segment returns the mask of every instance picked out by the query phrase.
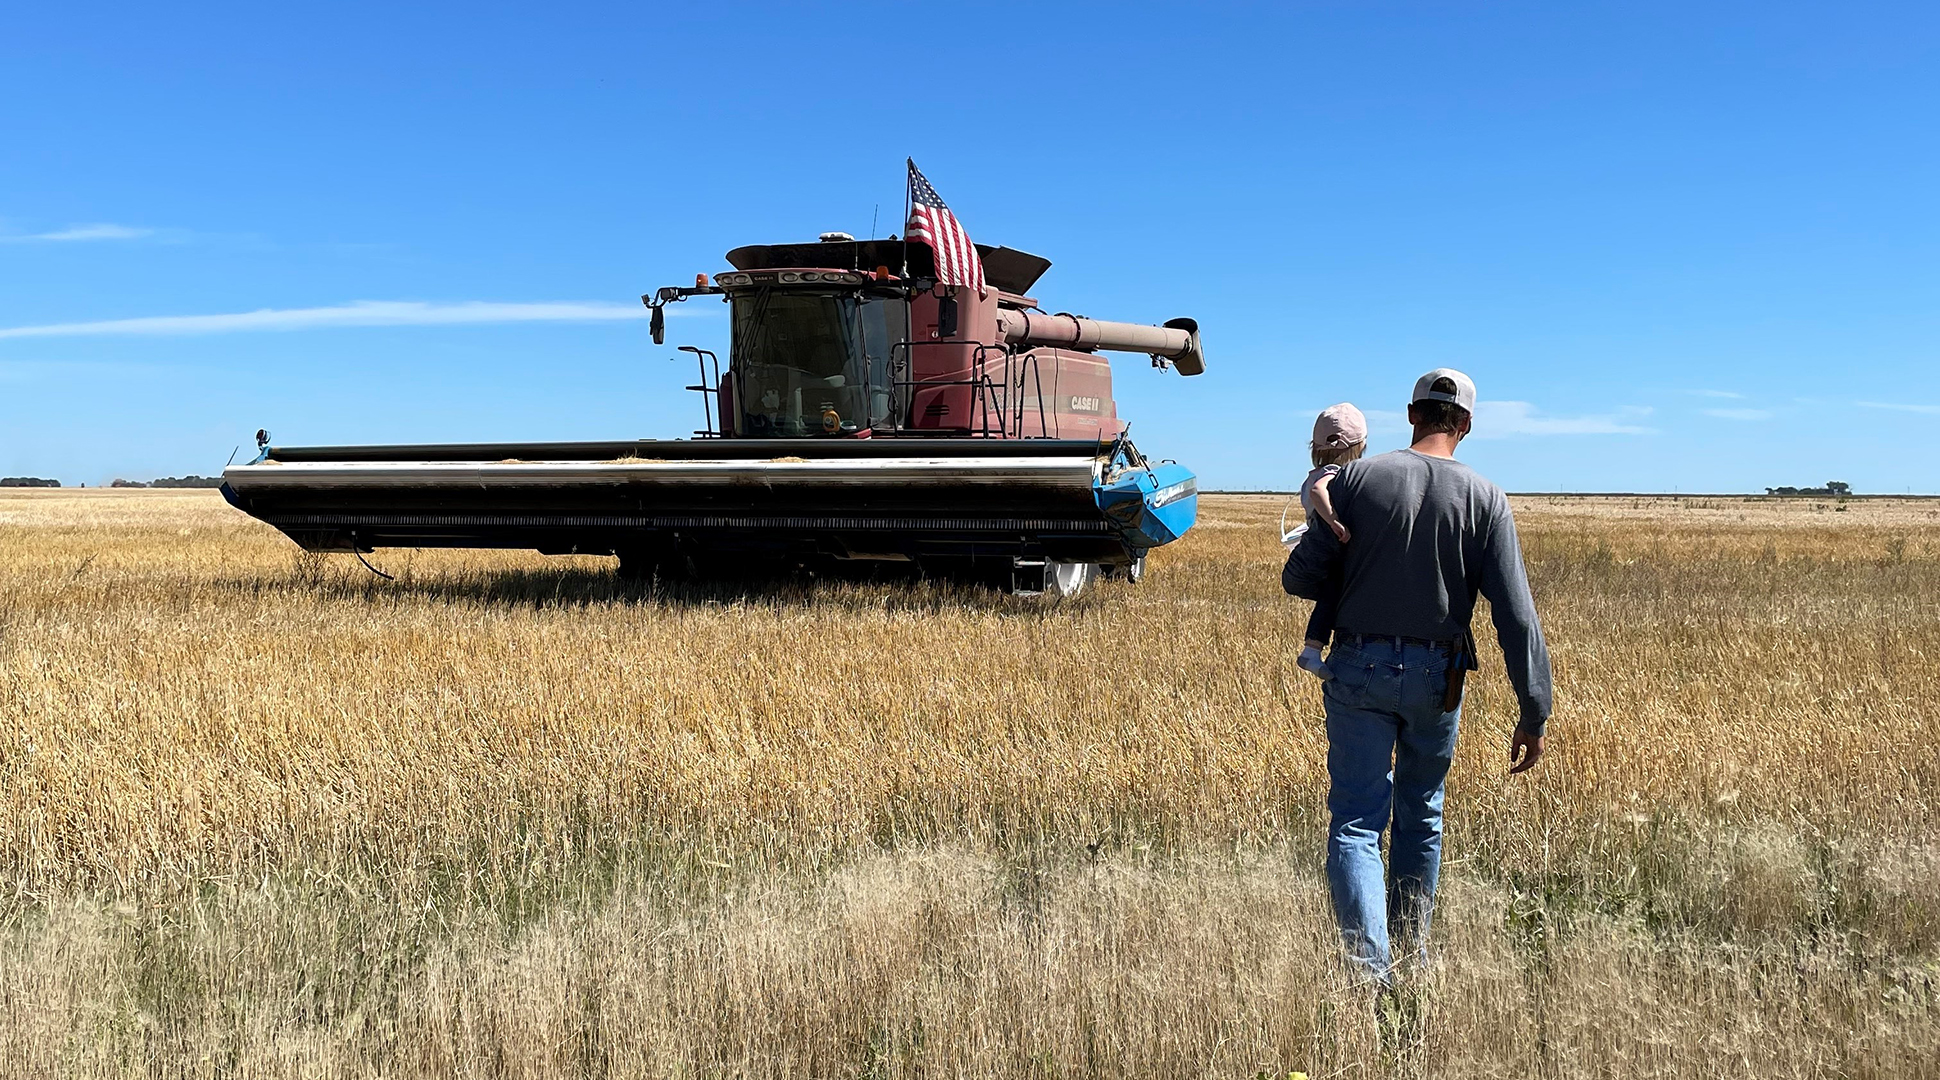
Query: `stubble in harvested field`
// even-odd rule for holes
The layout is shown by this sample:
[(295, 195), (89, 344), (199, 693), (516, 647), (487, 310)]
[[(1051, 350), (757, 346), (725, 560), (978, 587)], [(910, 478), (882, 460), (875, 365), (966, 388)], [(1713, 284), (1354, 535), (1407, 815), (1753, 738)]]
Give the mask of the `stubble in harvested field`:
[(1200, 529), (1155, 557), (1150, 579), (1056, 605), (922, 583), (629, 590), (598, 560), (487, 553), (379, 553), (392, 584), (343, 559), (306, 556), (204, 492), (0, 493), (0, 857), (11, 896), (0, 968), (0, 1055), (51, 1073), (758, 1075), (1236, 1075), (1354, 1069), (1559, 1075), (1703, 1069), (1723, 1075), (1913, 1075), (1939, 1057), (1940, 858), (1933, 791), (1940, 776), (1940, 532), (1927, 502), (1521, 500), (1517, 513), (1559, 680), (1553, 756), (1526, 778), (1502, 775), (1513, 703), (1496, 661), (1473, 683), (1449, 800), (1448, 872), (1436, 970), (1418, 976), (1385, 1023), (1338, 964), (1318, 861), (1325, 783), (1317, 685), (1290, 664), (1304, 609), (1277, 592), (1276, 500), (1209, 499)]

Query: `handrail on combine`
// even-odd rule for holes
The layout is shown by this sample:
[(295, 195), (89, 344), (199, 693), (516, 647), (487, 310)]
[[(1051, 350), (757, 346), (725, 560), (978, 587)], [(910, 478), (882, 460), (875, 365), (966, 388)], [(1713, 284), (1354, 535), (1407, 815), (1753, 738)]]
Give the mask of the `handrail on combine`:
[[(1017, 438), (1025, 437), (1023, 430), (1024, 409), (1023, 386), (1026, 370), (1030, 373), (1034, 385), (1039, 423), (1039, 437), (1052, 437), (1046, 416), (1041, 379), (1041, 368), (1034, 350), (1021, 354), (1017, 380), (1017, 397), (1014, 426)], [(1009, 373), (1007, 360), (1006, 369), (1006, 379), (1008, 383)]]
[[(940, 430), (958, 430), (976, 437), (1013, 437), (1006, 424), (1007, 416), (1011, 410), (1009, 389), (1011, 361), (1015, 354), (1008, 344), (973, 343), (953, 341), (919, 341), (903, 340), (893, 344), (890, 349), (891, 370), (907, 370), (910, 365), (908, 354), (914, 347), (962, 346), (974, 344), (971, 377), (961, 379), (892, 379), (897, 415), (894, 431), (908, 430), (905, 398), (919, 388), (971, 387), (971, 408), (978, 418), (975, 425)], [(1005, 395), (999, 398), (985, 358), (990, 351), (1004, 356)], [(906, 357), (900, 367), (896, 361), (897, 350), (902, 350)], [(994, 411), (998, 424), (994, 433), (991, 428), (991, 416)], [(1021, 419), (1016, 433), (1021, 435)]]
[[(701, 393), (705, 415), (705, 428), (693, 431), (694, 436), (704, 438), (721, 438), (722, 432), (716, 430), (715, 419), (720, 411), (719, 406), (722, 382), (718, 357), (713, 351), (693, 346), (679, 346), (677, 351), (688, 352), (695, 355), (699, 369), (698, 384), (685, 387), (686, 390)], [(708, 365), (711, 360), (713, 368), (714, 382), (712, 386), (708, 385)], [(714, 404), (709, 406), (709, 394), (714, 395)]]
[[(957, 431), (979, 438), (1052, 438), (1043, 392), (1041, 366), (1034, 351), (1020, 353), (1008, 344), (975, 343), (970, 377), (958, 379), (892, 379), (892, 432), (910, 431), (907, 408), (915, 389), (969, 386), (975, 422), (958, 427), (941, 428), (937, 431)], [(698, 438), (722, 438), (727, 432), (716, 426), (726, 382), (716, 352), (693, 346), (680, 346), (677, 350), (695, 355), (699, 382), (683, 388), (702, 395), (705, 426), (691, 433)], [(909, 369), (908, 353), (916, 347), (965, 346), (964, 342), (900, 340), (890, 347), (891, 371), (903, 371)], [(1026, 436), (1024, 424), (1027, 413), (1026, 381), (1034, 392), (1039, 429), (1036, 436)], [(992, 375), (991, 353), (1002, 356), (1001, 378)], [(901, 365), (896, 361), (899, 349), (904, 355)]]

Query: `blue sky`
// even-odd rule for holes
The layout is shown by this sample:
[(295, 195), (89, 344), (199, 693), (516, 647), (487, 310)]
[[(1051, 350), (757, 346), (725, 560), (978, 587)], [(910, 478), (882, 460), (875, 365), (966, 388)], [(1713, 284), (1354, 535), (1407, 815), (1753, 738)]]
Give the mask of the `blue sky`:
[(1300, 3), (1275, 6), (1273, 5), (482, 5), (12, 6), (0, 22), (0, 469), (82, 482), (215, 470), (260, 425), (286, 443), (684, 436), (701, 418), (674, 344), (725, 345), (720, 307), (692, 303), (656, 349), (636, 308), (639, 293), (721, 269), (729, 246), (900, 228), (904, 155), (913, 155), (978, 240), (1039, 252), (1056, 263), (1035, 292), (1049, 307), (1138, 322), (1190, 314), (1204, 326), (1209, 372), (1193, 380), (1119, 360), (1118, 401), (1142, 449), (1192, 465), (1212, 487), (1284, 487), (1298, 481), (1313, 411), (1342, 399), (1371, 411), (1377, 450), (1402, 443), (1398, 412), (1417, 373), (1447, 363), (1474, 375), (1485, 403), (1464, 456), (1512, 490), (1738, 490), (1845, 479), (1862, 491), (1940, 490), (1925, 443), (1940, 418), (1940, 215), (1940, 16), (1930, 4)]

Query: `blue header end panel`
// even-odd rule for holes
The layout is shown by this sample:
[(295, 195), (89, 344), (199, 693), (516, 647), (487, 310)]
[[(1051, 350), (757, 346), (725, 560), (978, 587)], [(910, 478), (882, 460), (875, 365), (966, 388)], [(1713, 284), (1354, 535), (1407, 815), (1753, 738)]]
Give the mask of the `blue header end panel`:
[(1184, 466), (1168, 463), (1124, 470), (1115, 480), (1100, 485), (1097, 490), (1098, 504), (1129, 546), (1141, 552), (1170, 542), (1184, 535), (1197, 520), (1197, 484), (1195, 475)]

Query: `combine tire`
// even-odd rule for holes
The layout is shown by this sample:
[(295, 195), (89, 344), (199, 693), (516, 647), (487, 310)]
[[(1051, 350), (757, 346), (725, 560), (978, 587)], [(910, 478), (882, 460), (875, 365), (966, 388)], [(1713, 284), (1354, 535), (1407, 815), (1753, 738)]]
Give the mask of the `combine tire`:
[(1077, 596), (1098, 576), (1099, 567), (1096, 563), (1068, 562), (1046, 559), (1044, 567), (1044, 594), (1060, 598), (1069, 598)]

